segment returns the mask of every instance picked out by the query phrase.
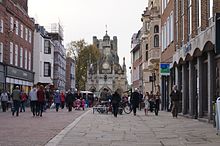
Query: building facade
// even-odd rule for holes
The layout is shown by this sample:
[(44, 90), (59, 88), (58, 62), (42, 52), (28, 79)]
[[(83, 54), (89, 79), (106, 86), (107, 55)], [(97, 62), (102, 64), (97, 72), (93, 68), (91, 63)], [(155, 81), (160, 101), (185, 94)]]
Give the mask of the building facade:
[(65, 91), (66, 77), (66, 49), (64, 48), (63, 41), (63, 29), (60, 24), (52, 24), (51, 26), (51, 30), (48, 34), (51, 38), (54, 45), (54, 76), (53, 80), (54, 86), (55, 88), (61, 91)]
[(144, 88), (143, 93), (153, 91), (151, 92), (155, 93), (160, 90), (160, 79), (159, 66), (160, 62), (161, 44), (161, 13), (160, 0), (149, 0), (148, 2), (148, 6), (142, 15), (142, 19), (141, 19), (143, 23), (141, 39), (142, 54), (142, 58), (143, 78), (143, 86)]
[(99, 93), (101, 95), (105, 95), (101, 93), (108, 91), (108, 93), (112, 93), (118, 89), (122, 92), (127, 90), (127, 84), (128, 86), (126, 72), (125, 57), (123, 60), (123, 65), (122, 67), (119, 63), (119, 58), (117, 53), (118, 49), (117, 42), (117, 38), (118, 37), (114, 36), (112, 41), (106, 31), (106, 35), (102, 38), (104, 39), (99, 39), (98, 40), (96, 36), (93, 37), (93, 43), (100, 51), (100, 58), (97, 63), (92, 65), (92, 63), (88, 68), (87, 77), (86, 90), (95, 91)]
[(142, 53), (140, 40), (141, 38), (141, 33), (142, 33), (141, 29), (137, 32), (139, 33), (134, 33), (131, 39), (131, 76), (132, 90), (134, 91), (135, 88), (138, 88), (141, 92), (142, 90), (143, 85), (143, 81), (142, 64)]
[(166, 69), (169, 71), (167, 72), (161, 72), (161, 91), (162, 105), (162, 109), (165, 110), (169, 110), (170, 96), (169, 96), (171, 92), (172, 87), (175, 83), (174, 82), (172, 77), (171, 79), (171, 75), (173, 75), (174, 71), (171, 69), (170, 71), (170, 65), (171, 67), (173, 62), (173, 58), (176, 48), (176, 43), (174, 38), (176, 38), (177, 33), (174, 33), (178, 30), (177, 28), (179, 27), (175, 27), (175, 19), (176, 21), (175, 16), (174, 1), (176, 0), (171, 0), (167, 1), (161, 1), (161, 13), (162, 11), (161, 20), (161, 53), (160, 68), (162, 69)]
[(34, 21), (33, 19), (29, 18), (27, 11), (27, 0), (23, 1), (1, 0), (0, 3), (0, 48), (0, 74), (5, 76), (0, 76), (0, 88), (4, 88), (8, 90), (8, 91), (12, 91), (15, 85), (19, 85), (24, 92), (28, 92), (33, 84), (34, 80), (34, 75), (32, 66), (33, 48)]
[(34, 49), (33, 54), (34, 52), (33, 61), (33, 71), (35, 72), (34, 77), (34, 84), (42, 84), (45, 86), (51, 84), (53, 84), (53, 78), (54, 60), (54, 45), (52, 42), (50, 37), (49, 37), (47, 32), (43, 26), (39, 26), (38, 24), (35, 25), (34, 40)]
[(213, 118), (213, 102), (218, 95), (219, 97), (219, 70), (220, 64), (218, 52), (219, 46), (214, 47), (218, 42), (216, 30), (218, 22), (215, 19), (216, 13), (220, 12), (220, 1), (216, 0), (199, 0), (195, 1), (191, 0), (186, 1), (182, 0), (175, 0), (174, 3), (175, 21), (176, 29), (175, 33), (176, 51), (173, 57), (172, 66), (173, 73), (172, 75), (173, 83), (177, 85), (182, 92), (182, 113), (190, 116), (194, 118), (205, 118), (210, 122)]
[(70, 57), (68, 53), (67, 52), (66, 65), (66, 90), (70, 90), (69, 89), (72, 91), (75, 91), (75, 83), (76, 85), (75, 81), (76, 83), (75, 76), (75, 64), (74, 60)]

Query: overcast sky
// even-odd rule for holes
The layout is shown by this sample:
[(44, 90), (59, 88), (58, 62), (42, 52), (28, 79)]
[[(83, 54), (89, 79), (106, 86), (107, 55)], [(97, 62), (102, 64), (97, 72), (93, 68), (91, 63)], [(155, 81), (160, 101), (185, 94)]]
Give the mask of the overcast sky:
[[(132, 34), (137, 32), (141, 28), (142, 24), (141, 19), (141, 15), (147, 6), (148, 0), (61, 0), (29, 0), (28, 7), (29, 5), (29, 16), (34, 17), (37, 23), (43, 26), (47, 29), (51, 23), (56, 23), (60, 21), (64, 29), (64, 46), (71, 41), (77, 41), (75, 40), (85, 39), (86, 42), (90, 44), (92, 43), (92, 37), (97, 36), (100, 40), (105, 34), (107, 24), (108, 33), (110, 37), (117, 36), (118, 38), (118, 54), (120, 58), (121, 65), (123, 57), (126, 57), (126, 62), (127, 68), (131, 65), (130, 56), (131, 44), (131, 40)], [(130, 84), (130, 72), (128, 69), (128, 80)]]

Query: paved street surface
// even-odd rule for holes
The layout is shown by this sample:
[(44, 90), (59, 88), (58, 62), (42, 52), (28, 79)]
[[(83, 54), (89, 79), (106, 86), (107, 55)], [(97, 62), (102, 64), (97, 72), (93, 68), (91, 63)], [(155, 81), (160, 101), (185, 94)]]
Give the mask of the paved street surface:
[(127, 115), (119, 115), (117, 119), (112, 115), (97, 114), (99, 113), (92, 114), (92, 111), (88, 111), (76, 121), (70, 125), (48, 143), (47, 146), (52, 146), (56, 145), (61, 146), (127, 146), (220, 146), (220, 136), (216, 136), (216, 131), (211, 124), (206, 123), (195, 120), (182, 117), (178, 117), (178, 119), (174, 119), (171, 117), (171, 113), (164, 112), (160, 112), (157, 118), (152, 112), (148, 116), (144, 116), (143, 109), (142, 111), (138, 111), (137, 116), (133, 116), (133, 114)]
[(67, 112), (67, 110), (61, 110), (57, 113), (54, 108), (51, 112), (49, 109), (46, 113), (43, 113), (43, 117), (33, 117), (31, 112), (29, 108), (26, 113), (22, 113), (21, 112), (19, 117), (14, 116), (14, 118), (9, 111), (5, 113), (0, 112), (0, 146), (40, 146), (44, 145), (51, 139), (56, 135), (63, 129), (71, 123), (78, 117), (83, 113), (83, 111), (79, 111)]

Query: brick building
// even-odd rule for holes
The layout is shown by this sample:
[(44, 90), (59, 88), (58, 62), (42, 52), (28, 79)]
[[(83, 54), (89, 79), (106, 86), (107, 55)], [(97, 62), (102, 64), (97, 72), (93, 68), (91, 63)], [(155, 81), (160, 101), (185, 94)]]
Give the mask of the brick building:
[[(220, 91), (219, 82), (219, 72), (220, 66), (219, 55), (217, 54), (218, 46), (215, 48), (216, 41), (215, 40), (216, 36), (215, 19), (215, 14), (220, 11), (220, 0), (196, 0), (198, 1), (190, 0), (175, 0), (174, 3), (170, 0), (167, 6), (172, 3), (174, 7), (175, 27), (176, 28), (174, 36), (175, 36), (175, 52), (173, 56), (171, 66), (172, 70), (171, 77), (172, 84), (176, 84), (182, 92), (182, 113), (190, 116), (194, 118), (204, 118), (210, 121), (213, 117), (213, 107), (212, 103), (216, 96), (219, 96)], [(169, 9), (165, 9), (164, 14), (165, 15)]]
[[(161, 1), (161, 13), (162, 11), (161, 20), (161, 53), (160, 68), (164, 68), (168, 67), (172, 65), (173, 58), (173, 54), (174, 56), (176, 46), (175, 44), (176, 32), (175, 34), (176, 28), (174, 25), (175, 23), (175, 19), (174, 14), (175, 16), (174, 5), (174, 1), (176, 0), (171, 0), (167, 1), (163, 0), (165, 1)], [(169, 103), (170, 101), (169, 96), (171, 88), (173, 84), (171, 76), (172, 72), (173, 74), (173, 69), (169, 72), (161, 73), (161, 89), (162, 105), (162, 109), (167, 110), (169, 107)]]
[(15, 85), (20, 85), (21, 89), (28, 92), (33, 84), (34, 78), (34, 74), (32, 70), (33, 43), (34, 21), (33, 19), (29, 18), (27, 11), (28, 6), (27, 5), (27, 0), (23, 1), (1, 0), (0, 3), (0, 48), (0, 75), (1, 73), (0, 82), (0, 89), (5, 88), (11, 91)]

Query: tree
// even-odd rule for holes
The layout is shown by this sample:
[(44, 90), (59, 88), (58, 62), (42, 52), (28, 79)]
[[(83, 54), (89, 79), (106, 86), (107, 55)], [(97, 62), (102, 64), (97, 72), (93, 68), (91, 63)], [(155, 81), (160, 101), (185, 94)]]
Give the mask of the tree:
[(80, 90), (85, 90), (85, 86), (87, 79), (87, 70), (89, 65), (90, 67), (90, 64), (96, 64), (99, 58), (100, 54), (99, 49), (97, 48), (93, 45), (87, 45), (84, 40), (79, 40), (81, 41), (74, 41), (69, 44), (68, 51), (72, 53), (70, 54), (73, 54), (73, 57), (76, 63), (76, 80), (77, 88)]

